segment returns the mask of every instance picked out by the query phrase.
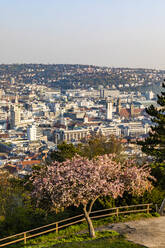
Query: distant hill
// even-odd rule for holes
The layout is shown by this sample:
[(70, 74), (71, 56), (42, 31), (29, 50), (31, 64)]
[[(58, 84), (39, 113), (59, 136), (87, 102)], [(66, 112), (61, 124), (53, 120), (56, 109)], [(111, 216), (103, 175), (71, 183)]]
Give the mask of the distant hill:
[(156, 93), (158, 93), (158, 90), (165, 76), (165, 70), (160, 70), (137, 68), (118, 68), (102, 67), (91, 65), (53, 64), (11, 64), (7, 65), (1, 64), (0, 67), (0, 82), (6, 82), (10, 83), (11, 77), (14, 78), (16, 83), (30, 83), (45, 84), (52, 87), (66, 89), (86, 88), (87, 89), (90, 87), (97, 88), (101, 85), (104, 87), (115, 89), (119, 89), (121, 91), (128, 91), (137, 90), (141, 91), (152, 90)]

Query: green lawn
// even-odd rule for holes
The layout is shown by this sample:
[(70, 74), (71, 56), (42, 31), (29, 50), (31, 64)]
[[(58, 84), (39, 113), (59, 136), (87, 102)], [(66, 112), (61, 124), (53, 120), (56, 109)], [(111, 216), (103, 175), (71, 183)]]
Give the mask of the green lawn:
[(94, 239), (89, 238), (88, 234), (71, 235), (69, 238), (63, 238), (59, 239), (59, 240), (54, 238), (52, 234), (51, 238), (49, 235), (49, 241), (46, 239), (40, 238), (42, 239), (37, 239), (37, 242), (25, 245), (21, 245), (20, 243), (19, 247), (30, 248), (140, 248), (145, 247), (133, 243), (126, 240), (116, 232), (114, 231), (107, 231), (103, 232), (96, 232), (96, 238)]
[(57, 246), (52, 246), (52, 248), (54, 247), (55, 248), (141, 248), (145, 246), (141, 246), (125, 240), (122, 238), (109, 239), (107, 238), (108, 239), (97, 240), (84, 243), (80, 242), (76, 242), (64, 244), (56, 245)]

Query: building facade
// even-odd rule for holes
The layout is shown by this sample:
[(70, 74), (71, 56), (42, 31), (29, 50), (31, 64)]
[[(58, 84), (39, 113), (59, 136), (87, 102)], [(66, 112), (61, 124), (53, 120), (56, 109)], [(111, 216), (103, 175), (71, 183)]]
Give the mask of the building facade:
[(37, 129), (35, 125), (34, 124), (30, 126), (27, 128), (27, 134), (28, 140), (32, 141), (36, 141), (37, 139)]

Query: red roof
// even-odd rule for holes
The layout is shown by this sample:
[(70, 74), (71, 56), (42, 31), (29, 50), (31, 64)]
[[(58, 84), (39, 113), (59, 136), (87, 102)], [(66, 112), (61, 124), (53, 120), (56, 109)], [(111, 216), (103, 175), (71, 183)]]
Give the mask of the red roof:
[(22, 162), (22, 166), (31, 165), (40, 164), (41, 162), (41, 160), (27, 160), (26, 162), (26, 160)]
[(25, 160), (30, 160), (34, 159), (38, 157), (38, 154), (35, 154), (35, 155), (27, 157), (25, 157)]
[[(120, 116), (122, 117), (129, 118), (131, 116), (131, 112), (130, 109), (122, 108), (120, 111)], [(143, 110), (139, 108), (134, 108), (133, 111), (133, 116), (136, 115), (134, 116), (140, 115)]]
[(129, 118), (130, 116), (130, 111), (128, 109), (124, 108), (123, 107), (120, 111), (120, 116), (122, 117)]
[(119, 141), (122, 143), (127, 143), (127, 139), (123, 139)]
[(134, 111), (135, 116), (136, 115), (141, 114), (141, 113), (143, 110), (139, 108), (135, 108)]

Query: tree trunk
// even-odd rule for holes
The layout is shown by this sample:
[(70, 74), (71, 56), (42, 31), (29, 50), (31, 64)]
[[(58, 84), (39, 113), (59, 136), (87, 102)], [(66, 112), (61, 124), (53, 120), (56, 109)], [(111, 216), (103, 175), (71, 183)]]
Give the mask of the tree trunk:
[(89, 214), (86, 209), (86, 206), (83, 207), (85, 208), (83, 208), (86, 221), (87, 221), (89, 233), (90, 237), (93, 238), (95, 237), (95, 232), (91, 218), (90, 219)]
[(159, 212), (160, 215), (163, 215), (163, 211), (165, 207), (165, 197), (160, 207)]

